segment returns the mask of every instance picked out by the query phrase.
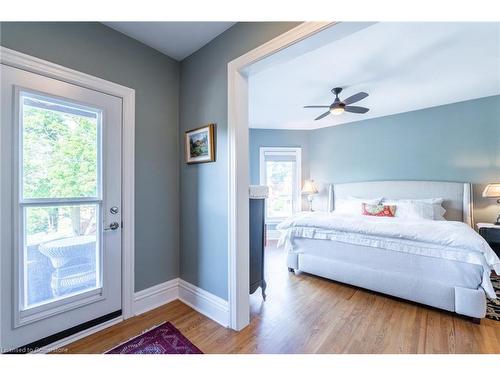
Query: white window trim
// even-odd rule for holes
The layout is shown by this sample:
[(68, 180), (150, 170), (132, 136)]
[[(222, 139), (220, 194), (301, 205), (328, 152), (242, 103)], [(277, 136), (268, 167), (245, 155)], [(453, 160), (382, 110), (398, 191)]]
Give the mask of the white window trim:
[[(120, 320), (134, 316), (133, 306), (134, 296), (134, 215), (135, 205), (134, 201), (135, 157), (135, 90), (103, 79), (99, 78), (10, 49), (0, 46), (0, 63), (9, 66), (21, 69), (55, 79), (118, 97), (122, 99), (122, 212), (122, 220), (123, 224), (122, 233), (122, 316)], [(1, 211), (10, 207), (0, 207)]]
[[(295, 170), (296, 178), (296, 183), (294, 187), (293, 208), (293, 213), (301, 211), (301, 192), (302, 175), (301, 171), (302, 161), (302, 149), (299, 147), (260, 147), (259, 154), (260, 152), (259, 165), (259, 173), (260, 185), (266, 185), (266, 176), (265, 157), (266, 153), (271, 152), (279, 154), (282, 153), (286, 155), (295, 154), (296, 164)], [(277, 223), (286, 218), (287, 217), (279, 218), (268, 218), (266, 215), (265, 221), (268, 223)]]

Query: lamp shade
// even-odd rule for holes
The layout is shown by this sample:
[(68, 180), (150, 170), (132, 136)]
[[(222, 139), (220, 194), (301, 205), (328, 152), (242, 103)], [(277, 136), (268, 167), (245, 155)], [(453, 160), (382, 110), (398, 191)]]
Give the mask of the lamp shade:
[(315, 184), (313, 180), (305, 180), (301, 191), (302, 194), (309, 194), (309, 195), (318, 193), (318, 191)]
[(487, 185), (482, 194), (483, 197), (492, 198), (499, 198), (500, 196), (500, 183), (493, 183)]

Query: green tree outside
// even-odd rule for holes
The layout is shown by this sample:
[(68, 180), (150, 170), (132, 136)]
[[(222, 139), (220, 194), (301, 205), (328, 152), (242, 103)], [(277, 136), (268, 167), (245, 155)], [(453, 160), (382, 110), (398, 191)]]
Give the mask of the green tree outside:
[[(24, 105), (23, 110), (23, 194), (24, 198), (61, 198), (92, 197), (97, 195), (97, 118), (87, 117)], [(52, 207), (44, 210), (31, 209), (27, 224), (28, 234), (43, 232), (58, 232), (59, 208)], [(76, 236), (80, 234), (80, 207), (73, 207), (70, 214)]]

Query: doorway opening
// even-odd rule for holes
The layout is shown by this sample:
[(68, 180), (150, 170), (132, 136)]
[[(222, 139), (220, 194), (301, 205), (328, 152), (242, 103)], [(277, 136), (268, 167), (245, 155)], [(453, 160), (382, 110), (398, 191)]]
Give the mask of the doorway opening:
[(250, 184), (249, 171), (249, 90), (248, 83), (249, 75), (265, 68), (271, 61), (276, 62), (289, 58), (300, 51), (302, 47), (297, 44), (307, 38), (313, 38), (321, 31), (330, 29), (336, 24), (329, 22), (306, 22), (263, 45), (232, 61), (228, 65), (228, 128), (229, 192), (228, 216), (229, 220), (228, 241), (229, 248), (228, 261), (228, 274), (229, 324), (232, 329), (241, 330), (250, 323), (249, 268), (250, 261), (249, 256), (249, 215), (248, 188)]
[[(344, 38), (373, 24), (366, 22), (345, 23), (327, 22), (306, 22), (229, 63), (228, 68), (228, 119), (229, 149), (229, 265), (229, 295), (230, 327), (239, 331), (249, 324), (251, 308), (249, 293), (250, 288), (249, 281), (252, 277), (252, 260), (249, 248), (249, 238), (252, 243), (250, 222), (253, 220), (249, 212), (248, 187), (252, 183), (249, 168), (251, 168), (250, 130), (258, 130), (267, 128), (266, 118), (256, 118), (249, 107), (260, 100), (251, 87), (252, 79), (274, 66), (279, 66), (309, 52), (319, 49), (327, 43)], [(307, 137), (300, 139), (301, 134), (297, 133), (298, 139), (292, 147), (300, 150), (301, 165), (289, 169), (292, 182), (287, 184), (292, 198), (288, 204), (284, 204), (288, 199), (285, 194), (281, 200), (273, 196), (271, 202), (282, 214), (287, 209), (295, 213), (305, 209), (311, 209), (315, 206), (312, 201), (316, 186), (311, 182), (306, 183), (309, 171), (303, 167)], [(284, 147), (279, 136), (274, 143), (261, 145), (265, 147)], [(277, 237), (276, 229), (272, 227), (264, 233)], [(279, 107), (268, 108), (267, 114), (281, 111)], [(282, 253), (276, 252), (275, 260), (282, 263)], [(260, 179), (261, 173), (268, 173), (259, 171), (259, 184), (265, 181)], [(261, 284), (265, 286), (265, 279)], [(262, 107), (267, 106), (261, 102)]]

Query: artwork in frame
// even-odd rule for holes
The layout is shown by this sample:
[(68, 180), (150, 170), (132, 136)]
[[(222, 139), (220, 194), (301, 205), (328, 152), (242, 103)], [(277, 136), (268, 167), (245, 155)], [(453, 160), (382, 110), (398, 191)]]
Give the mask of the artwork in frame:
[(214, 140), (215, 124), (210, 124), (199, 128), (186, 131), (185, 136), (186, 163), (190, 164), (210, 162), (215, 162), (215, 147)]

